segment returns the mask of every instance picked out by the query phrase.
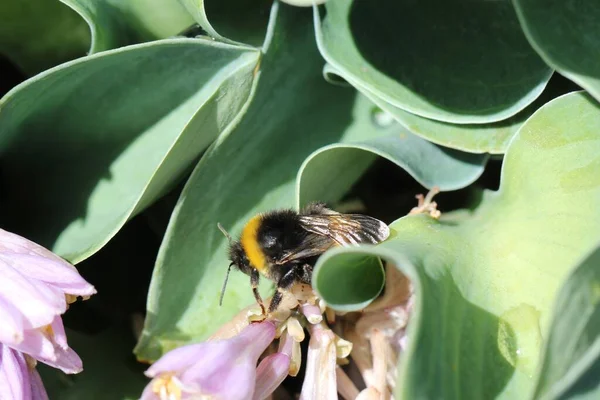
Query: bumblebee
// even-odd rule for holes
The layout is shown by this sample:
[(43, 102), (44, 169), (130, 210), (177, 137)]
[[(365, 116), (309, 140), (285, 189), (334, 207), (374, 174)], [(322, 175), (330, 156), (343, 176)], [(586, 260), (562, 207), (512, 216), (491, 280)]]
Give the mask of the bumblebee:
[(220, 299), (221, 305), (231, 267), (235, 267), (250, 277), (251, 286), (255, 298), (261, 308), (263, 315), (267, 313), (258, 290), (260, 275), (275, 282), (276, 288), (269, 307), (269, 313), (276, 310), (283, 296), (284, 291), (291, 288), (295, 283), (311, 284), (312, 273), (318, 257), (331, 248), (337, 246), (348, 246), (362, 244), (376, 244), (388, 238), (390, 230), (386, 224), (374, 218), (359, 214), (342, 214), (327, 208), (324, 203), (311, 203), (299, 212), (292, 210), (279, 210), (257, 215), (250, 219), (242, 230), (239, 240), (234, 241), (219, 223), (218, 227), (230, 241), (229, 257), (231, 262), (228, 268)]

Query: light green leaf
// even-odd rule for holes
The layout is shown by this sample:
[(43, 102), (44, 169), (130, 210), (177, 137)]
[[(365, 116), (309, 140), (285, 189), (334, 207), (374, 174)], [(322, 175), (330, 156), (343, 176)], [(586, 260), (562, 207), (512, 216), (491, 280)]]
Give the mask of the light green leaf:
[[(579, 92), (563, 96), (542, 107), (525, 123), (511, 143), (504, 160), (500, 190), (496, 192), (486, 192), (477, 208), (458, 219), (448, 214), (439, 221), (425, 215), (407, 216), (393, 223), (390, 239), (375, 247), (366, 247), (360, 252), (343, 249), (320, 260), (315, 270), (316, 286), (325, 300), (338, 293), (350, 293), (360, 278), (350, 280), (347, 287), (319, 281), (327, 269), (337, 265), (336, 258), (344, 253), (346, 263), (351, 264), (349, 257), (369, 255), (381, 257), (392, 262), (412, 280), (417, 298), (408, 331), (408, 349), (400, 359), (396, 398), (418, 399), (433, 398), (489, 399), (494, 398), (527, 398), (533, 394), (542, 345), (550, 333), (552, 308), (559, 288), (580, 259), (600, 242), (600, 157), (600, 106), (588, 96)], [(355, 304), (350, 297), (344, 303), (338, 296), (336, 304)]]
[(126, 1), (114, 0), (60, 0), (78, 13), (88, 24), (91, 31), (91, 42), (90, 53), (95, 53), (132, 44), (166, 38), (177, 34), (193, 23), (193, 19), (176, 0), (130, 0)]
[(179, 0), (202, 28), (212, 37), (221, 41), (238, 44), (246, 44), (259, 47), (263, 42), (266, 32), (272, 0)]
[(349, 312), (362, 310), (379, 295), (385, 284), (385, 272), (379, 259), (365, 254), (363, 249), (348, 248), (348, 249), (337, 248), (327, 253), (319, 260), (321, 264), (327, 264), (327, 268), (318, 268), (313, 275), (314, 289), (327, 301), (327, 305), (339, 311)]
[(0, 5), (0, 54), (8, 58), (26, 74), (30, 76), (58, 64), (84, 55), (89, 46), (90, 40), (89, 30), (84, 21), (75, 13), (66, 6), (57, 1), (31, 0), (1, 0)]
[(315, 6), (315, 25), (319, 48), (324, 57), (345, 79), (396, 107), (419, 116), (450, 123), (488, 123), (503, 120), (518, 113), (539, 96), (551, 75), (551, 71), (531, 48), (522, 32), (511, 4), (503, 1), (474, 2), (438, 0), (415, 2), (397, 1), (377, 2), (340, 0), (331, 0), (325, 3), (327, 13), (322, 22)]
[(532, 46), (550, 66), (588, 91), (598, 100), (600, 100), (600, 73), (598, 55), (600, 51), (600, 31), (597, 24), (600, 19), (600, 3), (593, 1), (576, 2), (557, 0), (512, 0), (526, 35)]
[(503, 121), (485, 124), (452, 124), (422, 117), (412, 114), (390, 104), (366, 90), (361, 90), (377, 105), (392, 115), (395, 119), (412, 132), (434, 143), (451, 148), (467, 152), (478, 153), (503, 154), (506, 150), (511, 140), (525, 121), (539, 108), (549, 100), (548, 96), (541, 96), (519, 113)]
[(79, 375), (66, 375), (59, 370), (48, 367), (40, 363), (37, 367), (39, 371), (50, 399), (55, 400), (100, 400), (139, 399), (144, 387), (149, 381), (143, 374), (144, 366), (137, 363), (131, 353), (134, 342), (133, 334), (124, 329), (111, 328), (98, 334), (87, 335), (68, 330), (67, 333), (70, 347), (76, 351), (83, 361), (84, 369)]
[[(415, 135), (391, 120), (385, 121), (388, 125), (373, 131), (369, 138), (346, 138), (345, 143), (337, 143), (318, 149), (306, 159), (298, 174), (298, 191), (299, 199), (296, 205), (300, 207), (311, 201), (320, 201), (331, 202), (338, 201), (367, 169), (377, 156), (386, 158), (404, 169), (421, 184), (429, 189), (436, 185), (443, 191), (460, 189), (475, 181), (483, 171), (487, 156), (464, 153), (435, 145)], [(375, 119), (374, 125), (377, 126), (376, 119), (381, 112), (368, 100), (363, 96), (357, 96), (358, 117)]]
[[(598, 248), (582, 262), (567, 280), (559, 292), (554, 309), (551, 330), (547, 341), (544, 359), (534, 397), (538, 399), (552, 399), (564, 397), (571, 390), (576, 389), (579, 380), (585, 377), (588, 371), (599, 370), (593, 365), (600, 362), (600, 248)], [(592, 384), (593, 390), (582, 390), (590, 395), (600, 396), (600, 387), (593, 382), (598, 382), (598, 374), (588, 377), (587, 384)]]
[(126, 221), (168, 190), (191, 166), (214, 139), (235, 124), (251, 90), (259, 53), (205, 40), (179, 39), (160, 41), (102, 53), (66, 64), (32, 78), (15, 88), (0, 100), (0, 143), (6, 192), (3, 207), (12, 211), (4, 216), (4, 226), (51, 248), (56, 252), (74, 262), (83, 260), (104, 245)]
[[(370, 107), (356, 101), (356, 91), (331, 85), (321, 78), (322, 60), (316, 48), (310, 22), (311, 10), (276, 4), (255, 95), (243, 120), (230, 134), (221, 137), (205, 154), (187, 183), (173, 215), (155, 267), (149, 295), (146, 325), (136, 352), (141, 359), (154, 360), (164, 352), (187, 342), (204, 339), (241, 309), (254, 303), (248, 276), (233, 270), (222, 308), (218, 304), (220, 291), (228, 265), (227, 242), (217, 228), (217, 221), (236, 236), (247, 220), (258, 212), (295, 205), (295, 181), (299, 168), (306, 157), (322, 146), (346, 140), (362, 140), (381, 133), (372, 121)], [(263, 278), (263, 295), (268, 295), (266, 282)]]

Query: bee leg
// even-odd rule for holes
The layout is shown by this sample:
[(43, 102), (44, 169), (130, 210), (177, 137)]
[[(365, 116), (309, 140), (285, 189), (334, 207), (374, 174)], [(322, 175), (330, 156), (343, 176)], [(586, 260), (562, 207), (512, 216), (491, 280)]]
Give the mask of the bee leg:
[(260, 275), (259, 274), (258, 270), (254, 269), (252, 269), (250, 277), (251, 279), (251, 285), (254, 296), (258, 304), (260, 305), (262, 313), (264, 316), (266, 314), (265, 307), (262, 299), (258, 290), (259, 280)]
[(309, 264), (304, 264), (299, 270), (298, 278), (301, 282), (306, 284), (311, 285), (313, 268), (314, 267)]
[(300, 273), (301, 275), (301, 267), (295, 266), (287, 272), (281, 277), (277, 283), (277, 289), (272, 298), (269, 307), (269, 313), (274, 312), (277, 308), (283, 297), (283, 291), (290, 288), (298, 279)]

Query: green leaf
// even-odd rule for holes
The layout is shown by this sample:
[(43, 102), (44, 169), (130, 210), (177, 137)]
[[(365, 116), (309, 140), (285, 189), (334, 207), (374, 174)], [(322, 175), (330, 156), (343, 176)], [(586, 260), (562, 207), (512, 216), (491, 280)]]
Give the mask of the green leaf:
[[(311, 10), (275, 4), (270, 28), (255, 95), (243, 120), (230, 134), (222, 136), (205, 154), (188, 181), (173, 215), (155, 267), (149, 295), (146, 325), (136, 352), (141, 359), (154, 360), (164, 352), (188, 342), (204, 339), (241, 309), (254, 303), (248, 276), (232, 270), (222, 308), (218, 304), (220, 291), (228, 265), (227, 242), (217, 228), (217, 221), (236, 236), (247, 220), (258, 212), (295, 205), (296, 175), (305, 158), (322, 146), (345, 140), (362, 140), (379, 133), (371, 118), (371, 109), (358, 101), (354, 90), (333, 86), (323, 80), (321, 73), (323, 63), (314, 43), (314, 34), (310, 26)], [(263, 279), (262, 294), (267, 295), (268, 282)]]
[(591, 93), (596, 99), (600, 100), (600, 70), (598, 66), (598, 55), (600, 51), (600, 32), (598, 28), (598, 22), (600, 18), (600, 5), (596, 2), (572, 2), (557, 0), (513, 0), (514, 5), (524, 30), (525, 34), (533, 47), (547, 64)]
[(90, 53), (95, 53), (128, 45), (166, 38), (177, 34), (193, 23), (193, 19), (176, 0), (130, 0), (126, 1), (112, 0), (60, 0), (78, 13), (88, 24), (91, 31), (91, 42)]
[(592, 384), (593, 390), (588, 389), (583, 391), (590, 395), (600, 396), (600, 388), (597, 384), (598, 380), (597, 372), (600, 361), (600, 248), (597, 249), (585, 259), (570, 276), (559, 292), (553, 314), (553, 320), (547, 343), (543, 362), (534, 397), (538, 399), (552, 399), (564, 397), (569, 390), (575, 389), (580, 392), (576, 387), (579, 382), (587, 373), (595, 370), (596, 374), (588, 377), (587, 382)]
[(50, 399), (57, 400), (75, 400), (86, 399), (93, 400), (108, 399), (112, 400), (123, 399), (138, 399), (144, 387), (149, 381), (143, 374), (145, 367), (137, 363), (131, 352), (134, 342), (133, 334), (124, 329), (111, 328), (96, 335), (86, 335), (68, 330), (67, 333), (70, 347), (76, 351), (83, 361), (84, 369), (79, 375), (66, 375), (60, 371), (41, 364), (37, 366)]
[(27, 0), (1, 0), (0, 5), (0, 54), (8, 58), (22, 70), (26, 75), (32, 75), (58, 64), (84, 55), (89, 46), (90, 40), (90, 34), (85, 22), (75, 13), (64, 5), (57, 1)]
[(327, 302), (328, 306), (340, 311), (348, 312), (361, 310), (369, 304), (379, 295), (385, 284), (385, 273), (381, 262), (378, 258), (364, 255), (364, 249), (345, 249), (337, 248), (325, 254), (319, 262), (327, 264), (327, 268), (320, 268), (313, 274), (314, 288)]
[(259, 53), (207, 40), (178, 39), (160, 41), (102, 53), (66, 64), (32, 78), (15, 88), (0, 101), (0, 144), (6, 193), (3, 208), (11, 211), (4, 214), (5, 226), (51, 248), (56, 252), (74, 262), (81, 261), (102, 247), (128, 219), (166, 192), (191, 166), (214, 139), (235, 124), (249, 96)]
[(503, 120), (518, 113), (539, 96), (551, 75), (551, 71), (531, 48), (523, 34), (511, 4), (503, 1), (477, 2), (434, 0), (425, 2), (405, 1), (370, 2), (366, 1), (332, 0), (325, 3), (327, 13), (322, 22), (315, 6), (315, 22), (318, 45), (323, 57), (347, 80), (361, 90), (368, 91), (395, 107), (420, 116), (449, 123), (488, 123)]
[[(416, 300), (408, 332), (408, 348), (400, 359), (396, 398), (414, 399), (451, 397), (464, 399), (527, 398), (533, 394), (542, 345), (550, 333), (551, 314), (557, 291), (584, 254), (589, 253), (600, 240), (600, 214), (597, 209), (600, 196), (600, 106), (583, 92), (563, 96), (545, 105), (526, 122), (512, 141), (504, 160), (500, 190), (496, 192), (486, 192), (477, 208), (463, 213), (461, 218), (453, 218), (452, 213), (443, 215), (439, 221), (424, 215), (413, 215), (402, 218), (392, 224), (390, 239), (375, 247), (366, 247), (361, 251), (343, 249), (320, 260), (315, 270), (316, 286), (325, 300), (339, 293), (352, 291), (353, 287), (319, 281), (328, 268), (335, 268), (341, 253), (346, 255), (344, 262), (351, 266), (350, 256), (378, 256), (392, 262), (410, 278), (415, 288)], [(337, 297), (336, 304), (354, 304), (352, 297), (343, 302)]]
[(548, 100), (549, 96), (540, 96), (531, 104), (515, 115), (503, 121), (485, 124), (452, 124), (422, 117), (412, 114), (390, 104), (366, 90), (361, 90), (377, 105), (389, 113), (401, 124), (414, 133), (427, 140), (440, 145), (459, 150), (474, 153), (504, 154), (512, 138), (527, 119)]
[(221, 41), (239, 44), (245, 43), (254, 46), (260, 46), (263, 42), (266, 32), (272, 0), (179, 0), (202, 28), (212, 37)]
[[(436, 185), (443, 191), (460, 189), (475, 181), (483, 172), (487, 156), (464, 153), (435, 145), (413, 134), (393, 121), (382, 121), (388, 126), (380, 126), (370, 134), (368, 138), (363, 137), (357, 138), (345, 137), (345, 143), (337, 143), (319, 149), (309, 156), (300, 169), (298, 176), (298, 191), (299, 199), (296, 205), (300, 207), (311, 201), (320, 201), (331, 202), (338, 201), (367, 169), (377, 156), (386, 158), (404, 169), (421, 184), (429, 189)], [(358, 96), (356, 105), (358, 109), (357, 118), (365, 118), (364, 125), (368, 124), (367, 118), (386, 118), (370, 101), (363, 96)]]

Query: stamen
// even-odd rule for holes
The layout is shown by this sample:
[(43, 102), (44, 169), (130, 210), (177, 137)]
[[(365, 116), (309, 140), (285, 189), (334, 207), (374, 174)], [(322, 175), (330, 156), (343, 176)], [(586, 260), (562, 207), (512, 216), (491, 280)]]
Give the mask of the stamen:
[(75, 295), (69, 294), (65, 294), (65, 297), (67, 304), (71, 304), (73, 303), (77, 300), (77, 296)]
[(180, 381), (172, 374), (164, 374), (156, 379), (155, 380), (152, 385), (152, 391), (158, 395), (161, 400), (181, 400), (182, 390), (181, 391)]
[(26, 354), (25, 355), (25, 359), (27, 366), (30, 371), (32, 371), (36, 368), (37, 362), (37, 360), (30, 356)]
[(293, 317), (290, 317), (287, 322), (287, 329), (289, 333), (296, 342), (301, 342), (304, 340), (305, 336), (304, 330), (303, 328), (297, 319)]
[(46, 337), (51, 338), (54, 336), (54, 332), (52, 326), (50, 325), (45, 325), (45, 326), (38, 328), (42, 334), (44, 334)]

